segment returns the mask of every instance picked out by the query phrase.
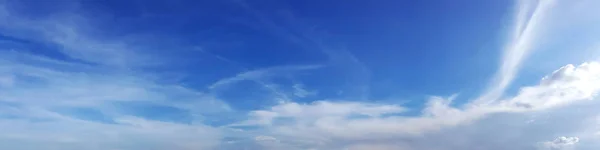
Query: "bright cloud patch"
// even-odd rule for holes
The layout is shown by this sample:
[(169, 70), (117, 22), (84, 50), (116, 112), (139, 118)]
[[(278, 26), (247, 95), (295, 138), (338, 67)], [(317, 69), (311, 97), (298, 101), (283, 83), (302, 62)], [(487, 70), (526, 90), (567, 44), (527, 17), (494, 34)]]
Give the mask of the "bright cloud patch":
[(596, 62), (589, 63), (585, 63), (577, 67), (570, 65), (565, 66), (556, 71), (552, 74), (543, 78), (539, 86), (531, 87), (527, 87), (523, 88), (518, 96), (507, 102), (507, 104), (515, 106), (521, 106), (525, 108), (538, 109), (542, 109), (568, 103), (573, 101), (580, 100), (590, 99), (594, 97), (600, 89), (600, 64)]
[(561, 150), (569, 148), (573, 148), (573, 146), (579, 142), (579, 138), (577, 137), (566, 137), (562, 136), (564, 137), (559, 137), (552, 141), (545, 142), (541, 143), (541, 149), (554, 150)]

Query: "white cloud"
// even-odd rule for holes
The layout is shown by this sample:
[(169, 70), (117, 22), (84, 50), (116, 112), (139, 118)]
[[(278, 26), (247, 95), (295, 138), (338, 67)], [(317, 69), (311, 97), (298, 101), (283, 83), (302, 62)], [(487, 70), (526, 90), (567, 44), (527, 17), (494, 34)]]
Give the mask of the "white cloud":
[(353, 117), (353, 115), (360, 115), (370, 117), (375, 117), (383, 115), (403, 112), (405, 109), (399, 106), (391, 105), (368, 104), (355, 102), (338, 102), (319, 101), (309, 104), (301, 104), (293, 102), (285, 103), (272, 107), (268, 110), (261, 110), (249, 112), (252, 119), (238, 125), (268, 125), (272, 124), (274, 119), (279, 118), (293, 118), (300, 122), (310, 123), (320, 119), (325, 119), (323, 117), (338, 118)]
[(552, 141), (542, 142), (541, 144), (541, 148), (539, 149), (548, 150), (563, 150), (569, 148), (571, 148), (580, 141), (578, 137), (566, 137), (562, 136), (557, 138)]
[[(271, 134), (283, 142), (293, 143), (310, 147), (318, 147), (326, 149), (341, 149), (349, 144), (345, 142), (357, 144), (359, 149), (364, 144), (376, 147), (389, 147), (409, 149), (439, 149), (432, 147), (427, 147), (419, 144), (424, 137), (445, 133), (459, 129), (467, 131), (477, 130), (484, 134), (485, 125), (490, 122), (496, 122), (491, 126), (499, 126), (503, 124), (513, 124), (519, 127), (502, 128), (506, 129), (523, 130), (531, 126), (540, 126), (535, 123), (526, 123), (529, 114), (555, 111), (584, 100), (592, 99), (600, 89), (600, 64), (593, 62), (576, 66), (568, 65), (543, 78), (539, 85), (522, 88), (521, 92), (516, 96), (485, 105), (475, 106), (468, 103), (462, 106), (455, 107), (450, 104), (453, 98), (432, 97), (423, 110), (422, 115), (418, 116), (403, 116), (397, 114), (405, 111), (401, 106), (350, 102), (339, 102), (321, 101), (308, 104), (291, 103), (283, 103), (272, 107), (266, 110), (258, 110), (250, 113), (251, 120), (245, 121), (245, 125), (252, 124), (262, 126), (266, 132)], [(503, 119), (501, 115), (510, 115), (523, 120), (502, 123), (497, 121)], [(579, 124), (590, 118), (573, 115), (573, 122)], [(514, 146), (531, 147), (535, 142), (528, 143)], [(477, 140), (476, 137), (460, 136), (466, 140)], [(511, 137), (510, 141), (519, 140), (527, 137)], [(491, 131), (489, 136), (505, 134)], [(586, 115), (600, 112), (588, 110)], [(558, 118), (536, 119), (539, 120), (554, 120)], [(548, 125), (544, 128), (556, 127), (559, 125)], [(408, 145), (398, 145), (396, 141), (408, 141), (399, 143)], [(464, 125), (475, 129), (463, 129)], [(501, 149), (503, 146), (497, 146), (493, 149)], [(542, 135), (538, 133), (530, 137)]]
[(532, 87), (526, 87), (522, 89), (518, 96), (516, 96), (510, 100), (505, 103), (514, 107), (519, 107), (530, 109), (543, 109), (554, 106), (569, 103), (573, 101), (590, 99), (594, 97), (600, 89), (600, 63), (594, 62), (589, 63), (585, 63), (579, 66), (567, 65), (561, 68), (550, 75), (543, 78), (540, 85)]

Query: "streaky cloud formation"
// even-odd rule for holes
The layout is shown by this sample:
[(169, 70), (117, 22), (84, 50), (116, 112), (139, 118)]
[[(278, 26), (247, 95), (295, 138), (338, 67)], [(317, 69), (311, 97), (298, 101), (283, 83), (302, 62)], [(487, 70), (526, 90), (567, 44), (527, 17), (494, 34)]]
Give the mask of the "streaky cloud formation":
[[(150, 120), (146, 118), (134, 117), (129, 115), (140, 115), (133, 110), (138, 103), (153, 106), (148, 108), (171, 108), (189, 112), (192, 118), (196, 114), (224, 112), (231, 111), (228, 105), (203, 93), (172, 85), (160, 85), (134, 75), (121, 75), (104, 72), (95, 73), (95, 69), (81, 73), (57, 68), (75, 64), (63, 64), (50, 61), (26, 54), (19, 54), (2, 52), (2, 57), (23, 58), (21, 59), (0, 63), (0, 72), (8, 73), (13, 77), (10, 86), (0, 87), (1, 106), (0, 115), (1, 120), (0, 126), (5, 129), (0, 139), (5, 142), (2, 148), (13, 149), (110, 149), (118, 148), (137, 149), (144, 145), (158, 149), (170, 148), (183, 149), (211, 148), (219, 142), (220, 129), (196, 123), (187, 124), (175, 123), (168, 120)], [(30, 65), (41, 62), (46, 66)], [(185, 132), (185, 134), (172, 135), (176, 132)], [(145, 141), (137, 145), (132, 141)], [(147, 141), (155, 141), (153, 145), (148, 145)], [(200, 144), (194, 139), (204, 139)], [(36, 144), (38, 142), (47, 143), (42, 145)]]
[[(94, 28), (86, 23), (88, 18), (72, 14), (65, 16), (59, 16), (50, 18), (38, 19), (27, 19), (26, 17), (13, 14), (6, 10), (0, 10), (2, 14), (0, 19), (2, 23), (0, 25), (6, 35), (21, 39), (26, 39), (42, 43), (52, 44), (56, 44), (60, 46), (60, 51), (71, 58), (93, 63), (125, 67), (132, 65), (147, 65), (152, 64), (149, 57), (142, 53), (136, 52), (143, 47), (136, 45), (136, 46), (125, 43), (126, 39), (99, 40), (89, 35), (91, 31), (84, 31), (88, 28)], [(2, 9), (8, 9), (4, 7)]]
[(510, 36), (508, 43), (506, 44), (502, 59), (500, 63), (500, 67), (493, 80), (488, 91), (477, 100), (484, 104), (493, 101), (500, 97), (515, 77), (520, 68), (522, 62), (531, 52), (535, 44), (535, 39), (539, 34), (539, 28), (544, 25), (544, 20), (553, 4), (553, 0), (523, 0), (515, 2), (517, 3), (513, 31), (509, 34)]

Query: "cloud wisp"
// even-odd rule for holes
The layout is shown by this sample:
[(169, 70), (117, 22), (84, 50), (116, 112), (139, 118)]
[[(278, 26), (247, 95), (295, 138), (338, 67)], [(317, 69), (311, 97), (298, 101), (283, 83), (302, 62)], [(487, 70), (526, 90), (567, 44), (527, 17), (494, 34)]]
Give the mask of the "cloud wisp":
[[(152, 72), (146, 72), (140, 67), (165, 62), (161, 57), (153, 57), (152, 61), (146, 61), (152, 54), (142, 53), (136, 43), (119, 38), (107, 39), (93, 36), (86, 30), (89, 17), (75, 15), (68, 13), (45, 18), (31, 19), (8, 8), (5, 3), (0, 3), (0, 32), (2, 36), (17, 39), (24, 44), (38, 44), (51, 51), (55, 48), (58, 54), (45, 55), (34, 52), (45, 52), (46, 49), (31, 50), (26, 47), (0, 47), (0, 109), (0, 126), (3, 130), (0, 136), (0, 149), (131, 149), (213, 149), (220, 144), (222, 129), (204, 124), (203, 115), (232, 111), (228, 105), (210, 94), (174, 83), (159, 82), (156, 77), (150, 78), (148, 74), (156, 75)], [(53, 55), (63, 55), (70, 59), (59, 59)], [(171, 119), (176, 117), (183, 118), (179, 120)]]
[[(243, 0), (239, 0), (237, 4), (258, 20), (258, 26), (264, 26), (263, 30), (275, 36), (283, 39), (290, 43), (297, 45), (306, 51), (317, 51), (323, 54), (327, 57), (325, 64), (328, 67), (339, 69), (350, 80), (346, 81), (356, 86), (350, 88), (348, 93), (355, 93), (351, 95), (357, 99), (366, 100), (369, 98), (371, 77), (371, 72), (367, 66), (346, 48), (337, 46), (337, 43), (334, 44), (328, 43), (330, 39), (326, 38), (327, 33), (314, 29), (314, 25), (307, 24), (304, 22), (300, 22), (303, 18), (294, 18), (293, 15), (279, 16), (270, 16), (254, 8)], [(273, 20), (277, 17), (284, 17), (285, 22), (277, 22)]]
[(522, 61), (530, 54), (533, 49), (535, 39), (538, 34), (540, 26), (544, 25), (544, 19), (552, 6), (554, 0), (523, 0), (521, 1), (516, 1), (516, 10), (514, 23), (509, 41), (505, 46), (500, 64), (500, 67), (492, 81), (489, 88), (482, 96), (478, 98), (478, 103), (483, 104), (497, 100), (503, 94), (504, 90), (508, 87), (519, 71)]
[[(80, 15), (73, 13), (55, 14), (51, 17), (46, 17), (34, 19), (10, 9), (19, 7), (10, 7), (9, 3), (0, 2), (0, 30), (3, 35), (35, 43), (53, 45), (57, 45), (60, 52), (73, 59), (96, 64), (113, 66), (126, 68), (133, 66), (140, 66), (157, 65), (158, 61), (150, 61), (157, 59), (140, 51), (150, 51), (145, 46), (130, 44), (132, 42), (136, 42), (141, 43), (140, 38), (129, 38), (121, 37), (109, 39), (93, 36), (93, 28), (98, 27), (91, 24), (87, 16)], [(65, 6), (66, 8), (75, 10), (77, 9)]]

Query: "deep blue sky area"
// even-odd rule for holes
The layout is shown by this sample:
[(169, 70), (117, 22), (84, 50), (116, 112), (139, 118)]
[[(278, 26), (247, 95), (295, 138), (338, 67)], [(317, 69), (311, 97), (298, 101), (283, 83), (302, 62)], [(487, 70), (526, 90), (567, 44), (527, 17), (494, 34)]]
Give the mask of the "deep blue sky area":
[[(508, 1), (497, 1), (489, 2), (466, 0), (447, 2), (384, 1), (375, 3), (367, 1), (346, 1), (342, 3), (331, 1), (284, 1), (262, 0), (256, 1), (86, 1), (74, 5), (68, 1), (15, 1), (13, 9), (31, 18), (46, 17), (71, 11), (78, 12), (74, 17), (91, 16), (83, 30), (98, 39), (110, 39), (114, 37), (134, 38), (138, 36), (145, 37), (144, 41), (135, 41), (148, 47), (140, 51), (160, 54), (172, 58), (166, 58), (175, 63), (167, 68), (152, 68), (160, 72), (165, 71), (184, 73), (193, 73), (195, 77), (184, 77), (188, 85), (197, 88), (207, 85), (225, 76), (232, 76), (247, 69), (255, 69), (286, 65), (304, 65), (321, 64), (333, 69), (319, 72), (323, 75), (320, 79), (309, 77), (295, 80), (316, 80), (315, 86), (328, 86), (328, 81), (335, 85), (331, 90), (353, 86), (368, 86), (368, 99), (420, 98), (424, 95), (448, 95), (458, 92), (463, 92), (467, 95), (472, 92), (478, 92), (496, 69), (487, 65), (497, 63), (505, 36), (502, 31), (508, 28), (512, 2)], [(365, 70), (358, 69), (362, 77), (354, 77), (357, 70), (355, 64), (347, 62), (334, 62), (326, 52), (351, 54)], [(33, 48), (52, 57), (63, 57), (52, 52), (53, 47), (47, 48)], [(347, 58), (338, 61), (349, 61)], [(229, 59), (224, 61), (219, 58)]]
[[(145, 59), (151, 63), (158, 63), (163, 65), (142, 67), (134, 70), (150, 71), (160, 75), (174, 78), (165, 82), (178, 82), (194, 89), (205, 91), (206, 87), (220, 80), (246, 71), (283, 66), (320, 65), (320, 68), (308, 71), (280, 73), (262, 82), (281, 82), (281, 88), (288, 88), (296, 83), (319, 92), (315, 97), (299, 100), (308, 102), (327, 99), (343, 100), (348, 99), (395, 103), (409, 100), (418, 105), (430, 95), (449, 95), (460, 93), (463, 99), (473, 98), (481, 91), (496, 70), (489, 65), (497, 65), (507, 35), (503, 32), (509, 28), (512, 9), (510, 1), (495, 1), (489, 2), (466, 0), (442, 2), (390, 1), (375, 2), (365, 1), (281, 1), (275, 0), (241, 1), (84, 1), (78, 3), (60, 1), (10, 1), (8, 9), (33, 20), (70, 14), (64, 23), (73, 24), (85, 21), (77, 30), (98, 40), (124, 41), (136, 44), (137, 52), (158, 56), (162, 59)], [(97, 62), (87, 62), (60, 53), (61, 46), (42, 41), (31, 41), (4, 34), (2, 39), (25, 45), (28, 52), (66, 61), (96, 65)], [(243, 109), (265, 107), (261, 105), (248, 106), (241, 97), (264, 96), (265, 90), (255, 83), (240, 83), (240, 86), (258, 87), (253, 91), (226, 90), (222, 98)]]

